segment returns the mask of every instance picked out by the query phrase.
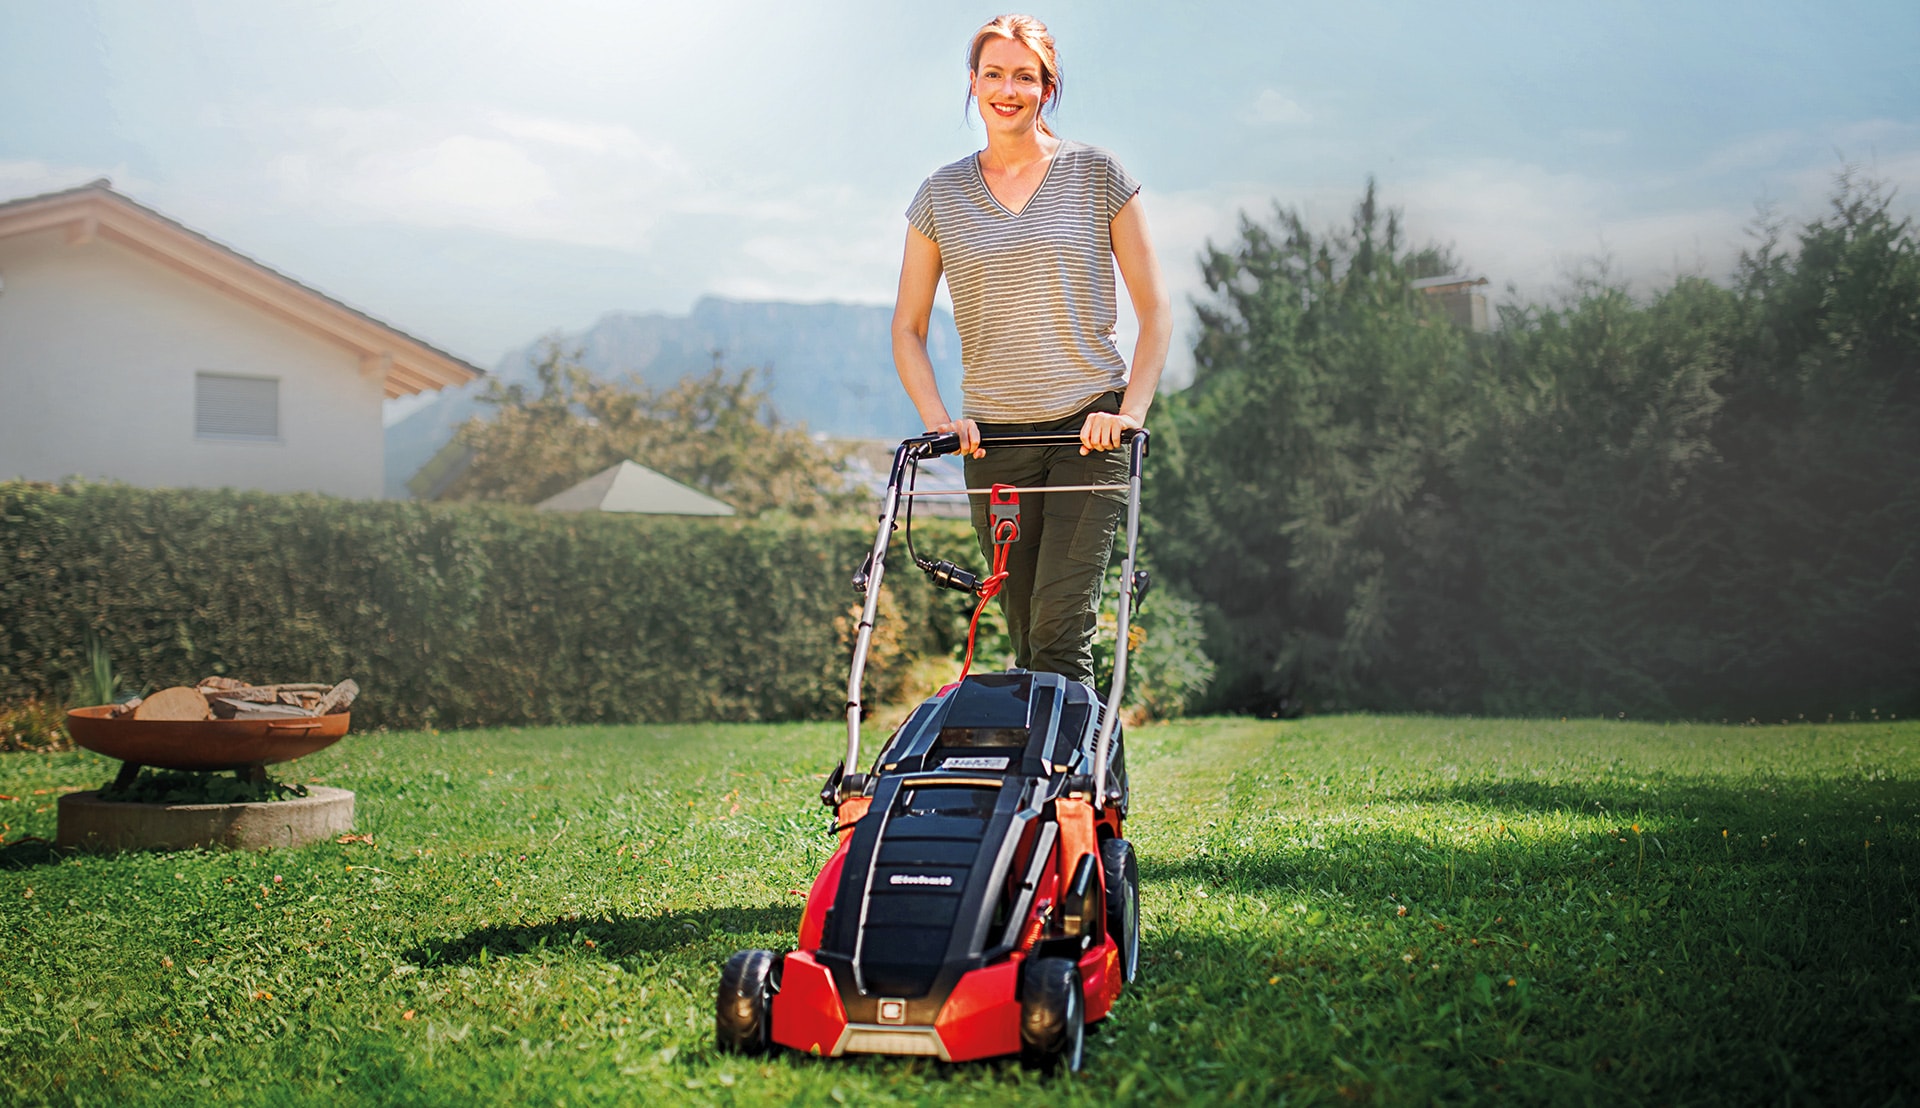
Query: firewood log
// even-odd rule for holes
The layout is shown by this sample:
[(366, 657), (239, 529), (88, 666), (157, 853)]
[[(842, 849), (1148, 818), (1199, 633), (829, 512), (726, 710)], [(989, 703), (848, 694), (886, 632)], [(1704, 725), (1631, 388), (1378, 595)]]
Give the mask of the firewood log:
[(359, 690), (357, 683), (350, 678), (341, 682), (326, 693), (315, 707), (315, 714), (325, 715), (347, 710), (357, 697)]
[(132, 714), (135, 720), (158, 720), (181, 721), (205, 720), (211, 717), (208, 699), (196, 689), (184, 685), (161, 690), (144, 699)]

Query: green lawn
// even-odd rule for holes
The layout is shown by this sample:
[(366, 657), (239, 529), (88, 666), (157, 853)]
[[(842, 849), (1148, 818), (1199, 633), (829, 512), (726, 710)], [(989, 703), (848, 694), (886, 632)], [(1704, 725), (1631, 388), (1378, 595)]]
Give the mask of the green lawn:
[(840, 740), (832, 725), (608, 728), (355, 736), (286, 770), (358, 792), (358, 828), (375, 842), (246, 854), (59, 856), (22, 836), (53, 836), (56, 793), (105, 781), (111, 764), (89, 755), (0, 757), (0, 1013), (0, 1100), (11, 1103), (604, 1103), (696, 1098), (722, 1103), (1220, 1102), (1920, 1103), (1920, 727), (1908, 722), (1750, 728), (1352, 716), (1288, 722), (1205, 720), (1139, 729), (1130, 739), (1145, 923), (1143, 976), (1089, 1042), (1087, 1072), (1046, 1083), (1013, 1065), (722, 1057), (712, 1049), (712, 992), (722, 960), (737, 947), (791, 943), (803, 890), (830, 847), (816, 792)]

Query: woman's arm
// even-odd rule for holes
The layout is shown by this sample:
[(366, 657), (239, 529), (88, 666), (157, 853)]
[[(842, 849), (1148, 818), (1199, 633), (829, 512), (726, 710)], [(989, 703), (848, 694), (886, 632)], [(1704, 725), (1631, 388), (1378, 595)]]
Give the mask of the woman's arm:
[(1140, 326), (1128, 383), (1119, 414), (1091, 413), (1082, 428), (1082, 451), (1117, 449), (1123, 429), (1143, 427), (1162, 373), (1171, 338), (1172, 316), (1170, 301), (1152, 245), (1141, 199), (1137, 192), (1114, 218), (1110, 226), (1114, 256)]
[(943, 268), (938, 245), (915, 227), (908, 229), (891, 331), (893, 356), (899, 378), (928, 431), (960, 434), (960, 453), (981, 457), (978, 426), (972, 419), (952, 420), (945, 406), (927, 350), (930, 316)]

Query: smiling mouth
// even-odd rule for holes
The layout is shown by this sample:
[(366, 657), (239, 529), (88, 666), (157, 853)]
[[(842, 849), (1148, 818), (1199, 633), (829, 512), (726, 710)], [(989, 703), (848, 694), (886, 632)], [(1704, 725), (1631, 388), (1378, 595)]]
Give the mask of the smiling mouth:
[(991, 104), (992, 109), (1002, 117), (1011, 117), (1019, 113), (1020, 107), (1015, 105)]

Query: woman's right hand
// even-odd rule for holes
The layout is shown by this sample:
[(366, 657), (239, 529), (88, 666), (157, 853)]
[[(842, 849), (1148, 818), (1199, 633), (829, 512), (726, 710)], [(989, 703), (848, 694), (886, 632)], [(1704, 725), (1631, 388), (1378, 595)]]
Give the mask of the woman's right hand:
[(980, 444), (980, 433), (977, 423), (968, 417), (940, 423), (929, 428), (930, 433), (941, 434), (953, 433), (958, 435), (960, 442), (958, 453), (964, 456), (979, 458), (984, 457), (986, 452)]

